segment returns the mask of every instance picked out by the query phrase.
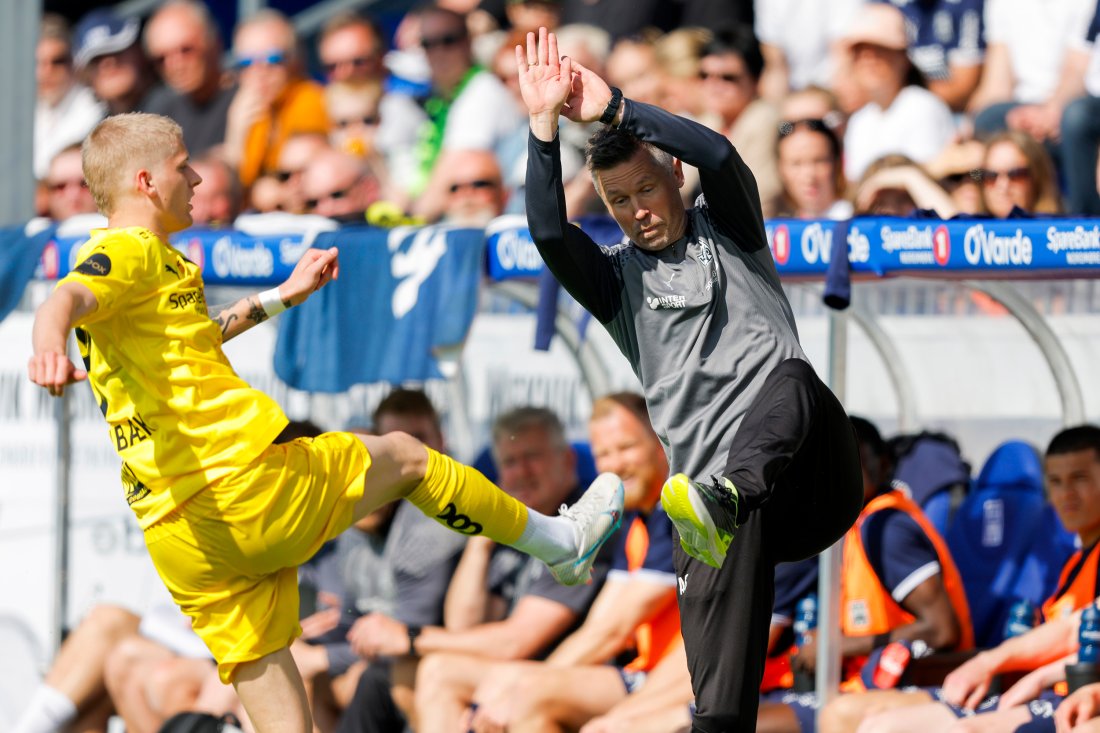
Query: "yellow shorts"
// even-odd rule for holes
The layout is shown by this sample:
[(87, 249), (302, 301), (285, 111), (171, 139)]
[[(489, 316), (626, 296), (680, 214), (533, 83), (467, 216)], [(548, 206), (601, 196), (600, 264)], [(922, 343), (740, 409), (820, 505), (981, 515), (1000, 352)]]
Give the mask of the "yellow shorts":
[(272, 445), (242, 471), (205, 488), (145, 531), (145, 540), (156, 569), (178, 605), (192, 620), (194, 630), (206, 644), (216, 660), (222, 682), (230, 683), (237, 664), (262, 657), (287, 646), (300, 634), (297, 566), (309, 559), (325, 543), (352, 524), (354, 504), (363, 496), (365, 475), (372, 461), (366, 448), (357, 437), (348, 433), (327, 433), (315, 438), (300, 438), (289, 443)]

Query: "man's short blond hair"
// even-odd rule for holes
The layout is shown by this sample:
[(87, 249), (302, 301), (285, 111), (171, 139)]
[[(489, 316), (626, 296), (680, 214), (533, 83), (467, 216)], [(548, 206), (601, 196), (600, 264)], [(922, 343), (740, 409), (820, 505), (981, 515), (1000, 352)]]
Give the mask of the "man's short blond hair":
[(87, 137), (82, 146), (82, 166), (86, 182), (99, 210), (108, 217), (116, 208), (119, 198), (130, 184), (134, 172), (140, 168), (153, 166), (167, 159), (182, 147), (182, 129), (174, 120), (160, 115), (135, 112), (111, 116), (100, 122)]

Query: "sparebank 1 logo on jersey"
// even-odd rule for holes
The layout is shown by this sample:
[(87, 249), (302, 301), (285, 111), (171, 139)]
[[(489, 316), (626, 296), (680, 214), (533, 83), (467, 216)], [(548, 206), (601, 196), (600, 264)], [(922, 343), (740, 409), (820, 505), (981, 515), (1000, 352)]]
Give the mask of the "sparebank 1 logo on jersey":
[(1006, 236), (999, 235), (993, 231), (987, 231), (981, 223), (967, 229), (964, 238), (964, 255), (968, 263), (972, 265), (1020, 266), (1032, 264), (1033, 244), (1031, 238), (1023, 233), (1018, 227), (1013, 234)]
[(778, 265), (783, 266), (788, 263), (790, 255), (790, 233), (788, 227), (783, 224), (775, 226), (773, 237), (772, 247), (774, 259)]

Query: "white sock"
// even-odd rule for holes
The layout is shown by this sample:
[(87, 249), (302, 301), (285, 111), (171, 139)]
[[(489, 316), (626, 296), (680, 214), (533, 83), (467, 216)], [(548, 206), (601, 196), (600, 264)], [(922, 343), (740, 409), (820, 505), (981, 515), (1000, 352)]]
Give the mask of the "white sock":
[(42, 682), (32, 697), (27, 707), (10, 733), (56, 733), (61, 730), (76, 717), (77, 711), (75, 704), (64, 694)]
[(573, 556), (577, 551), (577, 540), (573, 522), (561, 516), (549, 517), (529, 508), (527, 523), (521, 535), (513, 546), (517, 549), (549, 564), (554, 564)]

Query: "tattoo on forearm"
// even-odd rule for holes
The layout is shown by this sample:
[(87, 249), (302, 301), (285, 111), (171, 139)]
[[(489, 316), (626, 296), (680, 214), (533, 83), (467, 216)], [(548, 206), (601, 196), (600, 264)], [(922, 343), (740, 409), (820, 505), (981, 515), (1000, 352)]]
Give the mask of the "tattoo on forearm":
[(215, 322), (221, 329), (223, 336), (227, 335), (231, 324), (238, 319), (238, 315), (222, 310), (214, 320)]
[(246, 317), (250, 320), (257, 324), (261, 323), (268, 319), (268, 315), (260, 303), (258, 298), (248, 297), (249, 311)]

